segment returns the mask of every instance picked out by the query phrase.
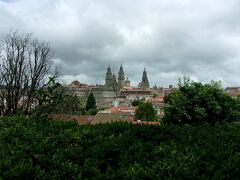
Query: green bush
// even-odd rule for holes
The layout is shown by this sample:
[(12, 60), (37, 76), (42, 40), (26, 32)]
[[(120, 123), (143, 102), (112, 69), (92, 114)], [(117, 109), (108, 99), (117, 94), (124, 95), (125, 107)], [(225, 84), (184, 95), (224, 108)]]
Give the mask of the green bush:
[(139, 101), (138, 104), (138, 108), (136, 109), (135, 118), (140, 120), (147, 121), (155, 121), (156, 119), (156, 112), (151, 102), (149, 102)]
[(138, 104), (142, 101), (140, 100), (133, 100), (131, 104), (133, 106), (138, 106)]
[(239, 99), (235, 99), (229, 96), (224, 90), (219, 83), (215, 82), (211, 82), (210, 84), (203, 84), (199, 82), (193, 82), (188, 79), (184, 78), (183, 82), (180, 81), (179, 85), (179, 89), (169, 94), (165, 99), (166, 104), (164, 110), (165, 114), (162, 120), (167, 123), (180, 124), (186, 124), (197, 125), (202, 124), (207, 122), (212, 125), (217, 123), (221, 123), (235, 121), (240, 121), (240, 103)]
[(86, 107), (86, 111), (90, 110), (91, 109), (96, 109), (97, 108), (96, 103), (95, 97), (94, 97), (93, 93), (90, 93), (88, 97)]
[(79, 97), (72, 91), (64, 87), (60, 84), (56, 83), (54, 79), (50, 78), (48, 83), (48, 87), (39, 89), (36, 94), (37, 106), (32, 110), (32, 114), (36, 116), (37, 117), (42, 117), (44, 118), (50, 116), (48, 115), (52, 113), (61, 114), (83, 114), (83, 110), (82, 103)]
[(140, 179), (237, 179), (240, 175), (240, 127), (239, 123), (233, 123), (226, 125), (217, 125), (213, 127), (208, 125), (195, 127), (189, 126), (179, 126), (167, 125), (159, 126), (133, 125), (126, 123), (118, 123), (80, 126), (73, 122), (67, 122), (43, 120), (21, 117), (0, 118), (0, 179)]
[(96, 115), (98, 111), (97, 109), (89, 109), (86, 113), (86, 115)]

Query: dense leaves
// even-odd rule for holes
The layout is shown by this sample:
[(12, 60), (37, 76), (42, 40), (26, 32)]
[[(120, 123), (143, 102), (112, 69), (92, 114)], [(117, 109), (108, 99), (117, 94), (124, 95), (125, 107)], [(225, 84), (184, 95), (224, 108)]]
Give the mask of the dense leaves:
[(89, 109), (86, 113), (86, 115), (96, 115), (98, 111), (97, 109)]
[(60, 84), (55, 82), (55, 79), (50, 78), (48, 83), (48, 87), (38, 89), (36, 97), (37, 104), (35, 108), (33, 110), (33, 114), (39, 117), (39, 116), (48, 117), (51, 113), (68, 114), (81, 114), (83, 110), (82, 105), (82, 104), (79, 98), (75, 93), (64, 87)]
[(136, 119), (147, 121), (155, 121), (156, 119), (156, 112), (152, 104), (153, 103), (148, 102), (140, 101), (138, 103), (138, 109), (137, 107), (135, 115)]
[(96, 109), (97, 105), (96, 107), (96, 101), (94, 96), (93, 93), (90, 93), (88, 97), (86, 107), (86, 111), (90, 110), (91, 109)]
[(197, 127), (185, 126), (181, 127), (177, 126), (155, 126), (133, 125), (125, 123), (116, 123), (101, 125), (89, 126), (91, 125), (80, 126), (72, 122), (46, 121), (20, 117), (0, 118), (0, 178), (9, 179), (88, 179), (198, 179), (237, 179), (240, 175), (240, 124), (217, 125), (213, 127), (206, 125)]
[(173, 92), (166, 97), (165, 100), (166, 105), (164, 110), (165, 112), (164, 121), (168, 123), (179, 124), (186, 124), (184, 123), (195, 125), (204, 123), (208, 123), (212, 125), (217, 123), (236, 121), (240, 121), (240, 104), (239, 98), (235, 99), (231, 97), (222, 89), (220, 84), (216, 82), (212, 82), (209, 84), (203, 84), (199, 82), (193, 82), (188, 79), (184, 78), (184, 81), (179, 83), (179, 89)]
[(138, 106), (139, 103), (141, 103), (141, 100), (135, 99), (137, 100), (133, 100), (131, 104), (133, 106)]

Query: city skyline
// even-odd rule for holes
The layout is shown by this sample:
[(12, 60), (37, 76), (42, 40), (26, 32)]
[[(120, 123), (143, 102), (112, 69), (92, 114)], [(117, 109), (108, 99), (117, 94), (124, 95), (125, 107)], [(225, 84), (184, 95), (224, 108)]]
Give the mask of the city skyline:
[(62, 67), (62, 82), (69, 83), (74, 80), (90, 84), (104, 84), (103, 78), (108, 64), (117, 72), (119, 65), (123, 64), (127, 76), (131, 79), (131, 83), (136, 86), (141, 79), (142, 70), (146, 66), (148, 73), (148, 77), (150, 85), (166, 86), (170, 84), (176, 85), (180, 77), (187, 76), (194, 80), (205, 82), (212, 80), (221, 81), (225, 87), (230, 86), (239, 86), (240, 71), (238, 70), (240, 65), (239, 41), (240, 37), (240, 26), (238, 22), (240, 15), (240, 2), (235, 0), (226, 1), (220, 0), (207, 1), (179, 0), (167, 1), (163, 0), (159, 1), (134, 0), (130, 2), (125, 0), (119, 1), (113, 1), (105, 0), (101, 1), (73, 0), (43, 0), (39, 1), (25, 0), (0, 0), (0, 35), (16, 29), (22, 33), (31, 33), (38, 38), (49, 42), (55, 53), (55, 63)]

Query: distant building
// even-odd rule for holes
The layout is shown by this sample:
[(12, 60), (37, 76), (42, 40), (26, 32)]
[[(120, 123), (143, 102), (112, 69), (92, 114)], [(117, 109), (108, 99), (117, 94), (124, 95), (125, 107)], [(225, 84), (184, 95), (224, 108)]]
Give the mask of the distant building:
[(116, 122), (130, 122), (134, 120), (130, 114), (131, 113), (116, 113), (112, 114), (108, 113), (97, 113), (93, 120), (92, 120), (91, 124), (109, 123)]
[(97, 103), (97, 105), (101, 107), (105, 107), (111, 104), (112, 99), (120, 97), (125, 97), (130, 96), (134, 98), (149, 97), (154, 95), (153, 90), (150, 89), (150, 85), (148, 80), (146, 68), (145, 67), (143, 73), (142, 77), (142, 81), (139, 83), (139, 87), (131, 87), (131, 83), (128, 77), (125, 80), (125, 75), (124, 70), (122, 65), (121, 63), (118, 73), (118, 77), (115, 76), (112, 72), (110, 65), (108, 66), (105, 77), (105, 81), (104, 85), (92, 85), (92, 86), (82, 83), (78, 81), (73, 81), (70, 85), (66, 86), (75, 91), (77, 95), (81, 97), (86, 99), (91, 92), (92, 92), (96, 99)]
[(150, 101), (153, 105), (156, 111), (157, 111), (157, 115), (162, 116), (164, 115), (164, 97), (162, 96), (157, 96), (155, 97), (150, 99)]
[(104, 87), (107, 88), (111, 89), (112, 90), (118, 91), (124, 87), (130, 87), (130, 80), (127, 78), (125, 81), (125, 76), (122, 64), (121, 65), (118, 73), (118, 77), (117, 80), (115, 74), (112, 74), (112, 71), (110, 65), (108, 66), (105, 78), (105, 83)]
[(227, 94), (231, 96), (231, 97), (235, 97), (240, 96), (240, 87), (227, 87), (226, 90)]
[(146, 68), (144, 68), (143, 75), (142, 76), (142, 80), (140, 84), (139, 82), (139, 87), (146, 89), (144, 88), (150, 88), (149, 81), (148, 80)]
[(67, 87), (72, 90), (75, 91), (78, 96), (84, 98), (82, 99), (86, 99), (91, 92), (95, 96), (98, 107), (111, 107), (114, 103), (114, 106), (121, 106), (122, 100), (120, 104), (116, 100), (119, 98), (127, 99), (124, 102), (125, 106), (130, 106), (132, 100), (137, 99), (143, 99), (147, 100), (157, 96), (165, 96), (177, 89), (170, 85), (168, 88), (158, 87), (156, 85), (152, 88), (150, 88), (150, 84), (149, 82), (146, 68), (144, 68), (141, 81), (137, 87), (132, 87), (129, 78), (125, 78), (125, 74), (124, 69), (121, 63), (118, 73), (118, 78), (113, 73), (110, 65), (106, 68), (105, 81), (104, 85), (89, 85), (82, 83), (78, 81), (74, 81), (69, 85)]
[(145, 98), (145, 99), (149, 97), (152, 97), (154, 93), (153, 93), (154, 91), (153, 90), (149, 88), (130, 87), (126, 87), (122, 89), (121, 89), (120, 93), (122, 97), (124, 97), (134, 99), (140, 99)]
[(176, 88), (171, 85), (170, 84), (168, 88), (164, 88), (164, 96), (167, 96), (171, 93), (177, 90), (177, 88)]

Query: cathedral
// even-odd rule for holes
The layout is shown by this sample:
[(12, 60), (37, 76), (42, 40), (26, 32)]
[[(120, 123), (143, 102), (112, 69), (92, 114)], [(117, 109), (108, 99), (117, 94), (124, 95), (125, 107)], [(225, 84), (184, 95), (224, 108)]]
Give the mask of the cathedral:
[[(129, 88), (130, 86), (130, 79), (129, 81), (128, 76), (125, 80), (125, 76), (122, 64), (121, 65), (118, 73), (118, 77), (117, 79), (114, 73), (113, 75), (110, 65), (108, 66), (105, 78), (105, 83), (104, 87), (111, 89), (113, 89), (117, 91), (119, 91), (124, 88)], [(139, 84), (139, 88), (147, 89), (150, 88), (149, 82), (148, 80), (146, 68), (145, 67), (143, 73), (142, 78), (142, 80)]]
[(93, 93), (95, 97), (99, 107), (105, 107), (108, 102), (109, 102), (116, 98), (128, 98), (133, 99), (138, 98), (149, 97), (153, 96), (153, 89), (150, 88), (150, 85), (148, 80), (146, 68), (145, 67), (142, 75), (142, 79), (138, 86), (139, 87), (132, 87), (128, 78), (129, 77), (125, 78), (125, 75), (124, 70), (122, 64), (120, 67), (118, 73), (118, 77), (114, 76), (116, 75), (112, 73), (113, 72), (109, 64), (105, 77), (105, 81), (104, 85), (89, 85), (81, 83), (77, 81), (74, 81), (69, 85), (67, 87), (72, 90), (80, 97), (85, 99), (88, 97), (89, 93)]

